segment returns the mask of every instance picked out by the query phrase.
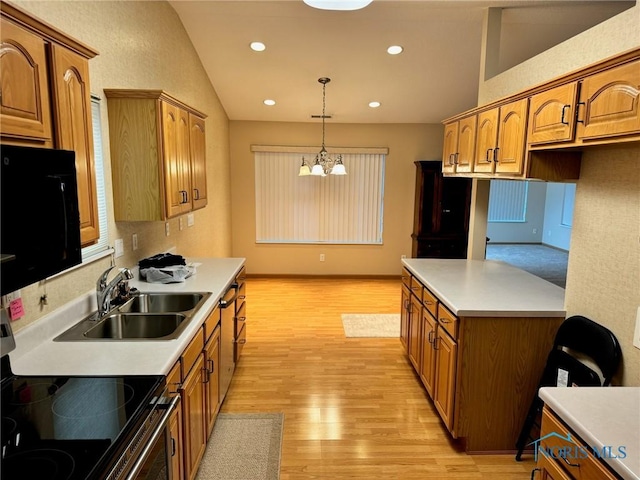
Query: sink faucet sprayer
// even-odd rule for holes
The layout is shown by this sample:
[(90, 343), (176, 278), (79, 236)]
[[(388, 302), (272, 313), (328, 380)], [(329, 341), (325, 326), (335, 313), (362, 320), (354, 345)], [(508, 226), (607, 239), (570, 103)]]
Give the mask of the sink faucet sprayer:
[(96, 288), (98, 311), (98, 319), (107, 313), (110, 309), (113, 295), (117, 288), (121, 288), (128, 289), (128, 280), (133, 278), (132, 272), (127, 268), (120, 268), (116, 277), (107, 284), (107, 279), (110, 271), (116, 267), (112, 266), (102, 273), (97, 282)]

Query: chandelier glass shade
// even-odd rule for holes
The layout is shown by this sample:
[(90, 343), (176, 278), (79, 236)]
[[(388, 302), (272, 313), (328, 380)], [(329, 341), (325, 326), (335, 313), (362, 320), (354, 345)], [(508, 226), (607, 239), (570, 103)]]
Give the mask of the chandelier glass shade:
[(323, 85), (323, 98), (322, 121), (322, 144), (320, 152), (316, 156), (314, 164), (310, 165), (303, 156), (301, 166), (299, 172), (299, 176), (305, 176), (309, 175), (320, 176), (326, 176), (327, 174), (340, 175), (346, 175), (347, 173), (340, 154), (334, 160), (330, 157), (325, 147), (325, 126), (326, 88), (326, 84), (330, 82), (330, 78), (322, 77), (317, 81)]

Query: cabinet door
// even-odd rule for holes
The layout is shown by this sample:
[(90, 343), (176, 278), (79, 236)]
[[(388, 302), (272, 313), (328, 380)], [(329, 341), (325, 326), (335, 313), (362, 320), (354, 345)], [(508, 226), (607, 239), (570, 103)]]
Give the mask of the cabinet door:
[(189, 132), (188, 113), (174, 105), (161, 101), (163, 144), (163, 158), (166, 214), (168, 218), (174, 217), (184, 213), (190, 211), (190, 189), (188, 185), (189, 179)]
[(493, 173), (494, 169), (494, 152), (497, 145), (498, 121), (499, 110), (497, 108), (480, 113), (477, 117), (476, 138), (476, 146), (474, 156), (473, 171), (483, 173)]
[(459, 121), (458, 145), (457, 154), (455, 159), (456, 167), (456, 172), (472, 172), (475, 148), (475, 142), (477, 115), (470, 116)]
[(529, 145), (569, 142), (573, 141), (575, 128), (575, 108), (577, 100), (577, 81), (539, 93), (531, 97), (527, 141)]
[(183, 457), (182, 434), (183, 423), (182, 420), (182, 411), (179, 405), (172, 414), (170, 420), (170, 449), (171, 459), (170, 459), (172, 475), (170, 478), (173, 480), (181, 480), (184, 478), (183, 473)]
[(434, 346), (436, 350), (436, 370), (435, 391), (433, 399), (435, 406), (448, 429), (451, 431), (453, 427), (454, 399), (457, 358), (457, 345), (440, 327), (436, 327), (436, 340)]
[(498, 150), (493, 157), (496, 161), (495, 173), (522, 174), (524, 165), (525, 146), (528, 106), (528, 99), (523, 99), (500, 107), (499, 117), (500, 121), (498, 132)]
[(1, 135), (38, 141), (40, 146), (50, 146), (52, 139), (48, 76), (46, 58), (45, 43), (43, 39), (24, 30), (3, 17), (0, 21), (1, 31), (0, 60), (0, 125)]
[(94, 153), (88, 63), (87, 59), (71, 51), (56, 45), (52, 45), (52, 70), (56, 140), (57, 148), (75, 151), (81, 231), (81, 242), (83, 246), (95, 243), (99, 237), (99, 230), (97, 204), (97, 194), (95, 174)]
[(411, 298), (410, 293), (407, 287), (403, 285), (401, 295), (401, 319), (400, 340), (408, 354), (409, 336), (409, 320), (411, 305)]
[(583, 81), (581, 88), (577, 135), (578, 139), (585, 140), (640, 133), (640, 60), (632, 62), (588, 77)]
[(457, 151), (458, 141), (458, 130), (459, 126), (458, 122), (454, 122), (445, 125), (444, 140), (443, 154), (442, 167), (442, 171), (446, 173), (455, 173), (455, 167), (454, 158)]
[(200, 354), (199, 358), (184, 382), (182, 395), (183, 413), (183, 425), (184, 457), (185, 479), (189, 480), (193, 480), (197, 473), (199, 463), (204, 453), (206, 445), (205, 424), (205, 410), (206, 406), (205, 399), (205, 393), (203, 379), (204, 371), (204, 355)]
[(563, 471), (563, 469), (557, 464), (555, 460), (549, 458), (544, 455), (539, 455), (536, 466), (539, 470), (539, 473), (537, 477), (531, 477), (541, 480), (571, 480), (571, 477)]
[(421, 367), (419, 371), (420, 377), (429, 396), (433, 399), (435, 374), (435, 351), (433, 346), (436, 330), (436, 321), (425, 307), (422, 314), (422, 356)]
[(411, 300), (411, 311), (409, 319), (409, 357), (416, 371), (420, 372), (421, 352), (422, 343), (421, 336), (421, 327), (422, 319), (421, 319), (423, 307), (419, 299), (412, 295)]
[(212, 336), (207, 343), (205, 348), (206, 362), (206, 374), (207, 378), (206, 387), (206, 410), (207, 432), (207, 437), (209, 437), (213, 429), (219, 408), (219, 353), (220, 333), (219, 326), (214, 332)]
[(189, 114), (189, 120), (190, 132), (189, 136), (190, 146), (191, 176), (191, 187), (192, 209), (194, 210), (205, 207), (207, 203), (206, 166), (205, 124), (205, 120), (192, 114)]

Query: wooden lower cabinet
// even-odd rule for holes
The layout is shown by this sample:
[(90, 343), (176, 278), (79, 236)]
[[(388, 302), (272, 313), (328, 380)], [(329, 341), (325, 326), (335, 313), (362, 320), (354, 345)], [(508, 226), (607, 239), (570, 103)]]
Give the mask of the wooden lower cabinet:
[(204, 454), (206, 446), (205, 417), (205, 407), (206, 409), (204, 377), (205, 372), (204, 365), (204, 354), (201, 353), (192, 369), (183, 384), (182, 397), (184, 420), (183, 431), (185, 467), (185, 480), (193, 480), (196, 476), (199, 464)]
[(206, 370), (205, 374), (207, 378), (205, 385), (206, 393), (206, 426), (207, 438), (211, 435), (220, 406), (219, 401), (219, 361), (220, 339), (220, 328), (218, 325), (205, 346), (205, 350)]
[(409, 289), (403, 285), (402, 289), (401, 304), (401, 321), (400, 336), (400, 340), (404, 348), (408, 350), (409, 340), (409, 319), (411, 307), (411, 297)]
[(453, 429), (455, 385), (456, 379), (457, 355), (457, 345), (451, 337), (438, 326), (436, 330), (436, 336), (434, 341), (435, 359), (435, 384), (433, 396), (434, 404), (447, 428), (451, 431)]
[(183, 426), (181, 405), (179, 405), (173, 413), (170, 419), (170, 447), (172, 480), (181, 480), (184, 478), (183, 467), (183, 455), (182, 434)]
[(427, 286), (423, 285), (419, 302), (417, 294), (409, 293), (406, 284), (412, 285), (416, 278), (411, 278), (402, 288), (402, 325), (406, 324), (407, 339), (405, 349), (420, 379), (452, 437), (461, 440), (467, 452), (500, 452), (513, 451), (530, 403), (537, 393), (537, 386), (557, 330), (564, 318), (552, 317), (491, 317), (454, 315)]
[[(614, 480), (618, 477), (607, 469), (601, 460), (595, 457), (590, 446), (586, 444), (551, 411), (546, 405), (543, 410), (539, 445), (537, 455), (538, 478), (558, 480)], [(566, 459), (558, 458), (560, 452), (570, 452)]]

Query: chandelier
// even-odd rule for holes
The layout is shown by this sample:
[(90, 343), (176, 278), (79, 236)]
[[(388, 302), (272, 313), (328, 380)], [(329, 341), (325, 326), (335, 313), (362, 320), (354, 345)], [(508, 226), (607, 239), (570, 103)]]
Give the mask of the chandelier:
[(315, 175), (316, 176), (326, 176), (327, 174), (340, 175), (346, 175), (347, 173), (342, 160), (342, 156), (338, 155), (335, 160), (331, 158), (325, 148), (325, 124), (326, 88), (326, 84), (330, 82), (330, 78), (322, 77), (317, 80), (323, 85), (323, 100), (322, 117), (322, 144), (320, 152), (316, 156), (315, 162), (312, 167), (306, 161), (304, 157), (302, 159), (302, 164), (299, 172), (299, 176)]

